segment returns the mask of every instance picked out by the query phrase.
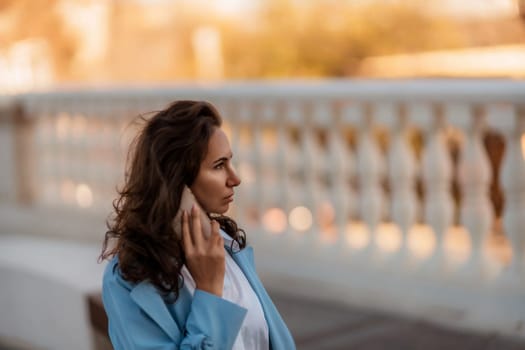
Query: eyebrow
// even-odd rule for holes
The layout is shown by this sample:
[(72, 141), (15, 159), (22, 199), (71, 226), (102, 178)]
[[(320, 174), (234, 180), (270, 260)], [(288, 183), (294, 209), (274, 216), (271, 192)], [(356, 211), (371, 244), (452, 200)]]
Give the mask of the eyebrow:
[(232, 158), (233, 156), (233, 154), (231, 154), (227, 157), (225, 156), (220, 158), (216, 160), (212, 163), (214, 165), (220, 162), (226, 161)]

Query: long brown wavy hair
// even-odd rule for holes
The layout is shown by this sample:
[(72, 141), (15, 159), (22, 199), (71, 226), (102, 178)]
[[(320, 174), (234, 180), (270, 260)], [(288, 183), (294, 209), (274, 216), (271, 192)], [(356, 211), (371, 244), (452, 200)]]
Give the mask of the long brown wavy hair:
[[(181, 272), (185, 259), (181, 241), (176, 235), (172, 226), (172, 221), (179, 208), (184, 185), (191, 186), (198, 174), (201, 162), (205, 158), (209, 140), (214, 130), (222, 125), (222, 120), (216, 109), (209, 103), (201, 101), (176, 101), (165, 109), (155, 113), (150, 119), (145, 120), (145, 124), (132, 143), (128, 156), (128, 164), (123, 187), (117, 190), (119, 196), (113, 202), (114, 212), (107, 222), (107, 228), (99, 261), (118, 255), (118, 265), (122, 275), (126, 280), (135, 283), (147, 280), (159, 290), (167, 295), (173, 292), (174, 300), (178, 299), (178, 292), (184, 281)], [(244, 231), (238, 227), (235, 221), (224, 215), (212, 217), (219, 222), (221, 228), (238, 243), (241, 249), (245, 247), (246, 239)]]

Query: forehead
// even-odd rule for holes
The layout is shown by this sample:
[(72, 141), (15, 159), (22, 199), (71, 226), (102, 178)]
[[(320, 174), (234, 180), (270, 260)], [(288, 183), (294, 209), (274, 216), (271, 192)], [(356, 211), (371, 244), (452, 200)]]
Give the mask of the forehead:
[(229, 141), (226, 135), (222, 129), (216, 128), (210, 138), (208, 144), (208, 148), (205, 160), (214, 161), (222, 157), (227, 157), (231, 152)]

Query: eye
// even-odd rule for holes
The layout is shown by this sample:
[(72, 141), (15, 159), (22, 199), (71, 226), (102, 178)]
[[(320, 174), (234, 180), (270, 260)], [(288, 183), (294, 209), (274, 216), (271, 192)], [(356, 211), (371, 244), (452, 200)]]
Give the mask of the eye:
[(224, 163), (223, 162), (216, 164), (214, 167), (214, 169), (220, 169), (224, 168)]

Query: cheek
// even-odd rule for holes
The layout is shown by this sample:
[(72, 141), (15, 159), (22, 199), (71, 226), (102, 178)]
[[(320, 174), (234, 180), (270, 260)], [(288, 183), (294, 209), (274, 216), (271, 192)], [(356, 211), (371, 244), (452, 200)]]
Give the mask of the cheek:
[(216, 199), (220, 196), (220, 182), (213, 174), (207, 173), (200, 174), (191, 188), (194, 195), (199, 203), (204, 209), (208, 211), (212, 209), (211, 207)]

